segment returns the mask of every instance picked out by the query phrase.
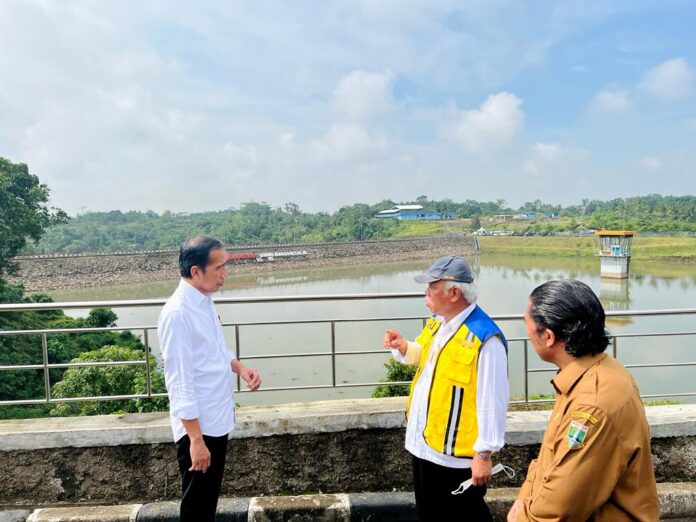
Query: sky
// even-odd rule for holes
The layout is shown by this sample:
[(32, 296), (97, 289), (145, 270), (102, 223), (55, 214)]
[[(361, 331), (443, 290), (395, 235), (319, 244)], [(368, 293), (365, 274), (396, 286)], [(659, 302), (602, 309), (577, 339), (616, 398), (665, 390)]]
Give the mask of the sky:
[(24, 164), (51, 188), (51, 204), (72, 214), (113, 209), (194, 212), (237, 208), (246, 201), (265, 202), (275, 207), (291, 201), (307, 212), (334, 211), (344, 205), (416, 198), (492, 201), (502, 199), (513, 208), (533, 200), (564, 205), (649, 194), (694, 195), (696, 189), (696, 2), (671, 0), (631, 1), (415, 0), (248, 1), (120, 0), (1, 0), (0, 5), (0, 156)]

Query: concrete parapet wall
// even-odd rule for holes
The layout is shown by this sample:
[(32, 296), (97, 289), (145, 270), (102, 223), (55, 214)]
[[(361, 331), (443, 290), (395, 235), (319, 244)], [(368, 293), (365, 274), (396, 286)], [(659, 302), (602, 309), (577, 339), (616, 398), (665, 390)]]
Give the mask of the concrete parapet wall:
[[(232, 435), (228, 449), (228, 462), (221, 495), (233, 497), (319, 493), (349, 493), (411, 490), (412, 482), (409, 456), (403, 448), (405, 398), (333, 401), (265, 407), (240, 408), (237, 417), (238, 427)], [(6, 468), (0, 476), (0, 504), (29, 505), (62, 502), (140, 503), (178, 498), (180, 482), (167, 414), (131, 414), (98, 417), (16, 420), (0, 422), (0, 456)], [(696, 405), (647, 407), (653, 440), (652, 449), (658, 482), (696, 482)], [(516, 412), (508, 414), (507, 444), (497, 459), (517, 470), (515, 479), (496, 478), (495, 485), (501, 487), (519, 487), (529, 461), (536, 456), (550, 412)]]

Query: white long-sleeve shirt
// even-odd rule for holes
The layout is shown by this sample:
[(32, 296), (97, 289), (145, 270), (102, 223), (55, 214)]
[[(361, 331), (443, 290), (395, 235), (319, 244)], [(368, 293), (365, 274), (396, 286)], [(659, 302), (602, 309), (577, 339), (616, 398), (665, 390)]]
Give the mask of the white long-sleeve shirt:
[[(498, 336), (492, 336), (481, 346), (478, 359), (477, 403), (478, 437), (472, 448), (476, 451), (498, 451), (504, 444), (506, 414), (509, 401), (509, 386), (507, 372), (507, 355), (504, 345)], [(457, 331), (476, 306), (472, 304), (447, 323), (443, 317), (436, 318), (442, 322), (429, 351), (429, 357), (415, 386), (407, 424), (405, 446), (410, 453), (417, 457), (443, 466), (455, 468), (467, 468), (471, 466), (471, 459), (442, 454), (428, 446), (423, 435), (426, 423), (428, 395), (431, 387), (433, 372), (439, 351)], [(412, 364), (418, 363), (421, 353), (421, 347), (416, 343), (408, 341), (408, 347), (403, 357), (398, 350), (392, 349), (393, 356), (397, 361)]]
[(235, 422), (234, 384), (231, 366), (234, 355), (227, 349), (219, 318), (211, 297), (201, 292), (182, 279), (177, 288), (164, 306), (158, 321), (158, 333), (164, 365), (165, 381), (170, 403), (170, 418), (174, 440), (177, 441), (186, 434), (181, 420), (198, 419), (202, 433), (211, 436), (221, 436), (227, 434), (234, 428)]

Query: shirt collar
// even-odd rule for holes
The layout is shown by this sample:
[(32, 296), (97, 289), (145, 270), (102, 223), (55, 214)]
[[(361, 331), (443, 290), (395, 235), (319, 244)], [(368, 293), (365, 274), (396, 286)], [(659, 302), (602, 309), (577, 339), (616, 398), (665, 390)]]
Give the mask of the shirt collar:
[(466, 308), (461, 312), (454, 317), (448, 322), (446, 321), (444, 317), (438, 316), (441, 321), (443, 328), (448, 331), (457, 330), (467, 318), (473, 311), (476, 306), (476, 303), (472, 303)]
[(576, 358), (565, 367), (557, 373), (551, 381), (552, 384), (560, 394), (567, 394), (570, 390), (589, 368), (604, 359), (607, 355), (606, 352), (594, 355)]
[(197, 289), (184, 278), (181, 278), (179, 283), (178, 290), (183, 293), (185, 299), (189, 301), (198, 306), (202, 305), (205, 301), (211, 301), (212, 299), (209, 295), (201, 292)]

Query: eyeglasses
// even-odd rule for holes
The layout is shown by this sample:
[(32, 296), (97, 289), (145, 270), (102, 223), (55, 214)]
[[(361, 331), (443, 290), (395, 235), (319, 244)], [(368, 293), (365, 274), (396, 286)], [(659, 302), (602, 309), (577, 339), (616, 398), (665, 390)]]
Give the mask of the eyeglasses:
[(437, 285), (443, 281), (439, 280), (429, 283), (425, 290), (425, 294), (429, 294), (438, 289)]

